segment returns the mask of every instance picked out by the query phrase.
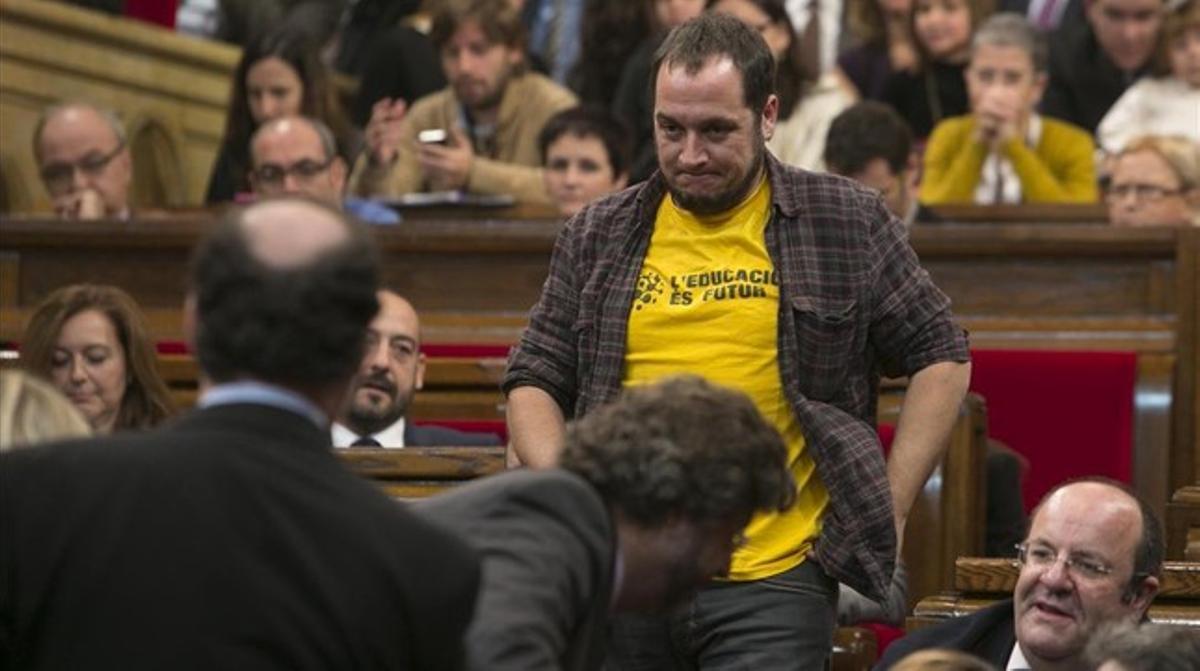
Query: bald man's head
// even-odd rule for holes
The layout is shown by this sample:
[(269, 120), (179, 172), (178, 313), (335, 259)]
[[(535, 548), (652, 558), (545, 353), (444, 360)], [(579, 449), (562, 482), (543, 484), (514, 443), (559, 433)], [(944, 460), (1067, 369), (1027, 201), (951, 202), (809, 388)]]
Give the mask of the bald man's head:
[(420, 351), (420, 326), (416, 311), (406, 299), (389, 290), (381, 290), (378, 294), (380, 308), (368, 328), (365, 352), (342, 417), (344, 424), (360, 435), (369, 435), (381, 432), (405, 415), (416, 391), (422, 388), (425, 369), (425, 357)]
[(250, 153), (252, 166), (250, 181), (255, 193), (268, 197), (284, 195), (304, 195), (340, 207), (346, 179), (346, 165), (336, 153), (336, 144), (332, 132), (320, 121), (304, 117), (290, 116), (270, 121), (258, 129), (251, 139)]
[(51, 107), (40, 118), (35, 130), (33, 148), (42, 181), (58, 214), (66, 218), (124, 217), (128, 210), (129, 189), (132, 181), (132, 163), (121, 124), (112, 113), (89, 105), (77, 103)]
[(1069, 483), (1049, 493), (1034, 511), (1026, 540), (1019, 548), (1022, 567), (1014, 591), (1014, 614), (1016, 637), (1026, 658), (1038, 667), (1056, 664), (1066, 669), (1078, 666), (1086, 645), (1105, 626), (1117, 622), (1136, 623), (1142, 618), (1157, 590), (1162, 560), (1162, 533), (1157, 519), (1149, 507), (1119, 483), (1091, 480)]
[(213, 234), (198, 247), (192, 267), (192, 299), (195, 305), (197, 357), (203, 369), (215, 382), (249, 378), (295, 387), (348, 384), (360, 361), (367, 326), (379, 307), (375, 295), (378, 272), (376, 254), (363, 229), (326, 204), (296, 199), (278, 199), (231, 212)]

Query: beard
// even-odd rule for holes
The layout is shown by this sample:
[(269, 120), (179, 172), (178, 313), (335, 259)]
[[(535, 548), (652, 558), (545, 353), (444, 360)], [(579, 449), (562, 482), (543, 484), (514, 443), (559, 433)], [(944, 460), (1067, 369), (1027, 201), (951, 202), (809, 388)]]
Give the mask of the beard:
[(755, 150), (749, 168), (739, 181), (722, 190), (712, 193), (687, 193), (677, 186), (664, 170), (668, 192), (679, 207), (697, 215), (713, 215), (730, 210), (744, 199), (757, 184), (765, 161), (765, 143), (760, 128), (755, 126)]
[[(402, 390), (384, 374), (373, 374), (359, 379), (355, 385), (353, 394), (345, 414), (347, 426), (362, 435), (377, 433), (391, 425), (404, 416), (414, 393), (413, 389)], [(378, 403), (372, 398), (360, 398), (360, 392), (366, 387), (378, 393), (388, 396), (389, 402)]]

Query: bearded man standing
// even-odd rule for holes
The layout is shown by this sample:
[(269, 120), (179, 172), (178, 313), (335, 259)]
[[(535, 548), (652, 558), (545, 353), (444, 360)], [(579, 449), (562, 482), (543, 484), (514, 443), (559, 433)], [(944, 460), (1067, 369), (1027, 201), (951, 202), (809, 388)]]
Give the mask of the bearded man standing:
[[(784, 511), (757, 514), (745, 528), (747, 542), (734, 553), (727, 579), (708, 583), (689, 604), (665, 618), (628, 618), (617, 623), (609, 663), (614, 669), (812, 669), (826, 667), (831, 644), (838, 580), (879, 601), (885, 600), (907, 512), (940, 457), (970, 378), (965, 334), (951, 319), (948, 299), (933, 284), (907, 243), (903, 226), (876, 194), (845, 179), (788, 168), (765, 151), (779, 113), (772, 54), (757, 31), (730, 17), (706, 13), (674, 30), (656, 53), (653, 66), (655, 138), (660, 170), (644, 184), (591, 204), (570, 220), (557, 241), (544, 289), (504, 380), (513, 457), (531, 467), (552, 467), (562, 449), (565, 419), (585, 415), (630, 388), (686, 371), (746, 393), (785, 438), (798, 499)], [(887, 467), (873, 426), (879, 373), (911, 380)]]

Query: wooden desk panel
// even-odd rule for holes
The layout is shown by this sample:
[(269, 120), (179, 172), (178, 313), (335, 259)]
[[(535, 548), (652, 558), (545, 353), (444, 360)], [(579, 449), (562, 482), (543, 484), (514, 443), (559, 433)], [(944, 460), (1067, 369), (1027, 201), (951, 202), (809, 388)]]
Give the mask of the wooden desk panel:
[[(1123, 229), (1075, 224), (972, 224), (916, 227), (911, 242), (936, 282), (948, 293), (976, 348), (1130, 350), (1139, 353), (1135, 458), (1137, 487), (1161, 510), (1172, 491), (1200, 480), (1196, 418), (1200, 411), (1197, 382), (1200, 341), (1196, 307), (1200, 302), (1200, 230)], [(413, 300), (423, 317), (427, 341), (511, 344), (517, 340), (527, 311), (540, 293), (553, 243), (562, 223), (542, 212), (510, 210), (422, 215), (415, 211), (402, 225), (374, 229), (384, 255), (386, 282)], [(29, 309), (51, 289), (73, 281), (109, 281), (123, 286), (145, 305), (156, 337), (179, 340), (177, 308), (182, 302), (184, 268), (190, 248), (211, 222), (213, 214), (194, 214), (130, 222), (63, 223), (41, 219), (0, 219), (0, 339), (17, 340)]]

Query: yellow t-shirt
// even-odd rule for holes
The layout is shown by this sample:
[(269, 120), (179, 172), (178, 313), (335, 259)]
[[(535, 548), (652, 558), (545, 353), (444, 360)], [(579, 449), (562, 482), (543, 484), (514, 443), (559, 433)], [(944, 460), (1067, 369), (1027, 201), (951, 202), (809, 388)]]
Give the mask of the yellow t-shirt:
[(779, 430), (787, 443), (790, 468), (799, 488), (797, 503), (783, 513), (757, 514), (746, 528), (747, 544), (734, 554), (729, 577), (733, 580), (752, 580), (776, 575), (803, 562), (821, 528), (821, 519), (829, 500), (827, 491), (818, 478), (800, 426), (784, 393), (778, 363), (777, 338), (779, 283), (763, 237), (770, 212), (770, 186), (765, 177), (753, 193), (731, 211), (701, 218), (677, 207), (669, 195), (657, 211), (654, 232), (640, 273), (634, 307), (630, 314), (623, 385), (630, 386), (652, 382), (672, 374), (688, 372), (747, 394), (767, 420)]

